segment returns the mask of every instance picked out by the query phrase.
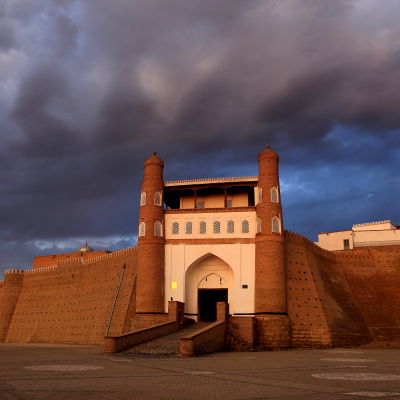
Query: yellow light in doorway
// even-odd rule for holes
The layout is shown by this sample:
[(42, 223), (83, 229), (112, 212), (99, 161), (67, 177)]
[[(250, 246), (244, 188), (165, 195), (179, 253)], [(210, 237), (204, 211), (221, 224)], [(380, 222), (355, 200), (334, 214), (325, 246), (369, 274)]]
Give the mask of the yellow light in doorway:
[(171, 285), (171, 289), (177, 289), (177, 282), (172, 282)]

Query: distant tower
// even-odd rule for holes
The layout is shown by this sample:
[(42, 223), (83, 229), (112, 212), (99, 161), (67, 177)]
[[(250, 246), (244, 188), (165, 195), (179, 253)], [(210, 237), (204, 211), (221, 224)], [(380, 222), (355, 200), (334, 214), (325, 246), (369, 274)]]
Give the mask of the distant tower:
[(164, 257), (165, 252), (164, 247), (165, 243), (164, 232), (164, 216), (163, 199), (164, 193), (163, 172), (164, 164), (162, 160), (154, 154), (144, 162), (144, 176), (141, 189), (139, 221), (138, 251), (137, 266), (136, 297), (136, 313), (165, 313), (164, 298)]
[(258, 203), (256, 207), (257, 221), (256, 247), (255, 266), (255, 313), (275, 313), (282, 314), (287, 313), (286, 286), (282, 210), (279, 186), (279, 180), (278, 167), (279, 157), (277, 153), (272, 150), (268, 147), (258, 155), (259, 168), (258, 191), (257, 197)]

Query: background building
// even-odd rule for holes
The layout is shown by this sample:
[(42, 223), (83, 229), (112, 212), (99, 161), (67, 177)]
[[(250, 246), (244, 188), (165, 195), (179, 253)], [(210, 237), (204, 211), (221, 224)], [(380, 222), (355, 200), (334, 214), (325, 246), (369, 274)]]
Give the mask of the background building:
[(318, 242), (315, 243), (326, 250), (346, 250), (361, 247), (367, 247), (400, 245), (400, 228), (387, 219), (386, 221), (380, 221), (353, 225), (352, 230), (339, 231), (323, 233), (318, 234)]

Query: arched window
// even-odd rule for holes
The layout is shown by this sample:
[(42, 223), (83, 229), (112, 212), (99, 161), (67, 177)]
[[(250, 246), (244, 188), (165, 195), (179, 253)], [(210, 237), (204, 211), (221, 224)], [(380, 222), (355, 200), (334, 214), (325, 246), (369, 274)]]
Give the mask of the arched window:
[(192, 225), (193, 225), (191, 221), (187, 221), (186, 224), (186, 234), (192, 234)]
[(258, 203), (262, 203), (262, 190), (260, 187), (258, 190)]
[(242, 233), (249, 233), (249, 221), (247, 220), (243, 220), (242, 223)]
[(257, 220), (257, 233), (261, 233), (261, 220), (259, 217)]
[(143, 221), (141, 224), (140, 222), (139, 229), (139, 237), (141, 237), (145, 236), (145, 224)]
[(147, 193), (143, 192), (142, 191), (140, 204), (141, 206), (146, 204), (146, 194)]
[(280, 221), (278, 217), (274, 217), (272, 220), (272, 232), (280, 233)]
[(227, 233), (234, 233), (234, 222), (233, 220), (229, 220), (227, 223)]
[(157, 221), (156, 221), (154, 225), (154, 236), (161, 237), (162, 235), (162, 226), (161, 222)]
[(154, 200), (154, 204), (160, 206), (162, 205), (161, 198), (161, 193), (157, 191), (155, 193)]
[(173, 222), (172, 225), (172, 234), (179, 234), (179, 223), (177, 222)]
[(199, 227), (200, 229), (199, 230), (200, 234), (206, 234), (206, 223), (205, 221), (201, 221)]
[(272, 189), (271, 187), (271, 202), (278, 202), (278, 195), (277, 188), (273, 187)]
[(213, 224), (213, 233), (220, 233), (220, 222), (218, 221), (214, 221)]

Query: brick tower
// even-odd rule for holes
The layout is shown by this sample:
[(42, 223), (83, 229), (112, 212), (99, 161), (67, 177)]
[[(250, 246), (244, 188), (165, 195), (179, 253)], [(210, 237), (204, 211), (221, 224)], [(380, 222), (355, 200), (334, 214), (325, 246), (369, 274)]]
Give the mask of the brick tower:
[[(290, 336), (283, 333), (290, 330), (290, 321), (287, 316), (286, 283), (284, 237), (283, 232), (282, 209), (280, 198), (278, 166), (279, 158), (278, 154), (267, 146), (265, 150), (261, 152), (258, 158), (259, 168), (258, 191), (258, 203), (256, 207), (257, 221), (255, 268), (255, 313), (258, 321), (260, 344), (272, 347), (290, 347)], [(268, 339), (268, 336), (275, 336), (273, 340)]]
[(136, 292), (136, 312), (141, 314), (146, 313), (165, 313), (164, 298), (164, 278), (165, 274), (164, 269), (165, 247), (164, 230), (164, 216), (163, 199), (164, 193), (163, 172), (164, 164), (162, 160), (154, 154), (144, 162), (144, 176), (141, 189), (139, 221), (138, 250)]

